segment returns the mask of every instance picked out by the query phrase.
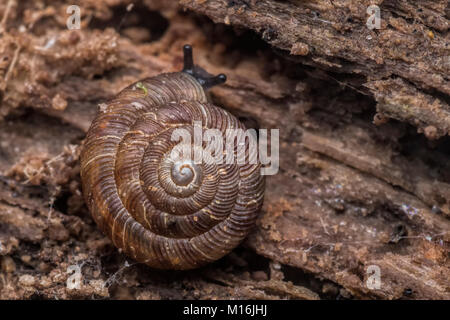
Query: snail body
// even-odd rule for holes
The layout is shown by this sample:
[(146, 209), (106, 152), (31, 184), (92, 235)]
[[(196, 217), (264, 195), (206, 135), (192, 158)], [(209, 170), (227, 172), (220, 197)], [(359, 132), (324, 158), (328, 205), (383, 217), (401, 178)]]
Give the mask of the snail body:
[(212, 76), (193, 64), (191, 46), (184, 46), (185, 67), (181, 72), (163, 74), (132, 84), (107, 103), (102, 105), (88, 132), (81, 155), (81, 178), (85, 200), (94, 220), (103, 232), (112, 240), (113, 244), (135, 260), (159, 269), (192, 269), (216, 260), (227, 254), (245, 238), (253, 226), (263, 202), (264, 192), (264, 178), (260, 172), (261, 164), (236, 164), (195, 163), (190, 160), (174, 161), (169, 155), (178, 142), (171, 140), (172, 131), (181, 128), (192, 133), (194, 121), (200, 122), (205, 129), (217, 129), (225, 135), (228, 128), (245, 128), (234, 116), (209, 102), (204, 89), (225, 82), (225, 75)]

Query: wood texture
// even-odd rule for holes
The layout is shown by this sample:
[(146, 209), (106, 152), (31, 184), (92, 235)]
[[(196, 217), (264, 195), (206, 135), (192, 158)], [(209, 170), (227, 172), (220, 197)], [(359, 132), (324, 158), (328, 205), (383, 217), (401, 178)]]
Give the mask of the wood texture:
[[(142, 299), (180, 298), (264, 298), (449, 299), (450, 162), (449, 119), (448, 9), (446, 1), (378, 1), (383, 21), (381, 30), (369, 31), (365, 25), (368, 1), (181, 1), (184, 12), (166, 1), (144, 1), (129, 13), (119, 30), (118, 24), (123, 18), (129, 1), (108, 2), (83, 1), (79, 5), (85, 8), (81, 31), (68, 31), (65, 26), (65, 1), (53, 1), (38, 9), (31, 1), (13, 5), (1, 36), (0, 49), (2, 92), (0, 138), (0, 240), (1, 268), (0, 294), (2, 298), (93, 298), (104, 297)], [(173, 274), (153, 270), (125, 260), (91, 221), (81, 196), (78, 161), (80, 147), (99, 104), (139, 79), (182, 68), (181, 47), (188, 42), (196, 48), (196, 62), (211, 73), (226, 73), (227, 84), (210, 91), (214, 103), (262, 128), (281, 128), (280, 173), (267, 179), (265, 203), (256, 227), (244, 244), (215, 264), (199, 270)], [(68, 266), (80, 266), (84, 281), (81, 289), (67, 289)], [(381, 268), (381, 288), (368, 289), (369, 265)], [(0, 17), (5, 11), (5, 4), (0, 5)], [(21, 25), (26, 25), (26, 32), (18, 32)], [(160, 21), (151, 27), (145, 22)]]

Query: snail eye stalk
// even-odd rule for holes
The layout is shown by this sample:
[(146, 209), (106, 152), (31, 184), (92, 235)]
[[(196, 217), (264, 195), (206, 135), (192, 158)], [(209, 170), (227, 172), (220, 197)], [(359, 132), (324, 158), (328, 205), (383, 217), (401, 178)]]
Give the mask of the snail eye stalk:
[(205, 89), (211, 88), (211, 87), (225, 83), (227, 78), (225, 74), (221, 74), (214, 76), (210, 74), (206, 71), (200, 67), (196, 66), (193, 61), (193, 50), (191, 45), (184, 45), (183, 49), (184, 57), (184, 66), (182, 72), (189, 74), (195, 78), (202, 86)]
[(184, 60), (184, 67), (182, 71), (188, 73), (193, 72), (194, 67), (193, 58), (193, 50), (191, 45), (187, 45), (187, 44), (183, 46)]

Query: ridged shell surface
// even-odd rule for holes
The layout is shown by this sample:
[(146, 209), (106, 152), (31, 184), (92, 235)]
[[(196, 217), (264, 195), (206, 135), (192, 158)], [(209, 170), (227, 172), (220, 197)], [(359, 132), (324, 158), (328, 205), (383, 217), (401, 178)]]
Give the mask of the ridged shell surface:
[[(81, 175), (85, 200), (96, 223), (110, 238), (116, 247), (120, 248), (133, 259), (156, 268), (167, 269), (192, 269), (221, 258), (239, 244), (247, 235), (253, 226), (264, 198), (264, 179), (260, 172), (260, 162), (239, 164), (235, 160), (232, 164), (204, 162), (198, 163), (189, 160), (175, 161), (169, 155), (178, 142), (171, 139), (174, 130), (182, 128), (193, 135), (195, 123), (201, 123), (202, 129), (218, 129), (226, 139), (227, 129), (246, 129), (234, 116), (224, 110), (209, 103), (204, 90), (192, 76), (181, 72), (160, 75), (129, 86), (107, 103), (101, 105), (99, 111), (88, 132), (81, 156)], [(249, 149), (245, 148), (247, 157), (251, 157)], [(206, 148), (203, 141), (199, 148)], [(245, 143), (247, 148), (249, 144), (248, 138)]]

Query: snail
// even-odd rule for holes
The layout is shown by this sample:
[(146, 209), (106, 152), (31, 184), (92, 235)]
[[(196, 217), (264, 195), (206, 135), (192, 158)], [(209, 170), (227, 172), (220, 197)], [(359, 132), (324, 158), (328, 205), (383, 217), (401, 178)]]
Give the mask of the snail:
[[(254, 225), (264, 199), (264, 176), (260, 173), (261, 162), (238, 164), (236, 160), (232, 163), (195, 162), (189, 159), (174, 160), (170, 155), (178, 143), (171, 138), (174, 130), (182, 128), (191, 133), (195, 124), (200, 122), (204, 129), (215, 129), (225, 135), (230, 128), (246, 129), (243, 124), (228, 112), (210, 103), (206, 90), (227, 80), (224, 74), (213, 76), (193, 63), (192, 46), (184, 45), (184, 69), (180, 72), (166, 73), (142, 80), (127, 87), (106, 103), (100, 104), (98, 112), (89, 129), (80, 156), (83, 194), (88, 208), (96, 224), (110, 238), (114, 245), (136, 261), (161, 269), (194, 269), (223, 257), (243, 241)], [(197, 148), (203, 149), (207, 146), (202, 142)], [(249, 144), (249, 139), (256, 139), (249, 136), (245, 143)]]

